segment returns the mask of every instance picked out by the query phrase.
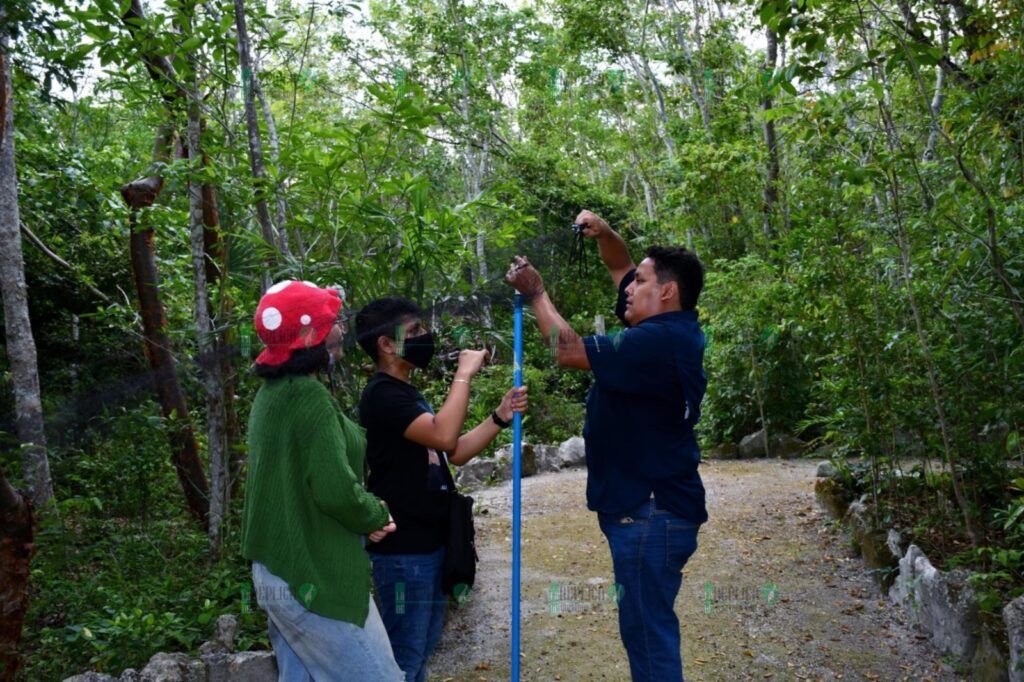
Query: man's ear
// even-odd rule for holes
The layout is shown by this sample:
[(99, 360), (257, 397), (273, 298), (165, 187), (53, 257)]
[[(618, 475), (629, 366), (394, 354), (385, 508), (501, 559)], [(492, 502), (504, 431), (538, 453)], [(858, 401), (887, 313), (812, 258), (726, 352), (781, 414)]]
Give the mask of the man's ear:
[(377, 344), (378, 354), (384, 353), (392, 356), (395, 352), (395, 341), (385, 336), (381, 335), (377, 337)]
[(661, 286), (660, 300), (664, 302), (671, 301), (673, 297), (677, 297), (680, 302), (681, 300), (681, 291), (677, 282), (673, 280), (670, 280)]

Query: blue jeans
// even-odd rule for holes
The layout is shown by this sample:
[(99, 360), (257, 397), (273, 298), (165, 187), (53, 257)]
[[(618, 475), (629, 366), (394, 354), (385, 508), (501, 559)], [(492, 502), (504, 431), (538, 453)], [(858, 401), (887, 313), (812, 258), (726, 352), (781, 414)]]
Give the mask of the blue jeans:
[(678, 682), (683, 680), (679, 622), (674, 610), (674, 602), (681, 585), (683, 567), (696, 549), (699, 524), (687, 521), (666, 510), (657, 509), (652, 498), (635, 509), (619, 514), (598, 513), (600, 527), (608, 540), (619, 596), (618, 608), (620, 636), (628, 655), (632, 679), (636, 682)]
[(369, 614), (363, 627), (350, 623), (321, 616), (308, 610), (292, 596), (288, 584), (258, 562), (254, 562), (252, 572), (258, 604), (267, 612), (269, 635), (277, 662), (280, 682), (296, 682), (337, 680), (375, 682), (382, 680), (397, 682), (404, 678), (395, 662), (387, 636), (373, 599), (369, 597)]
[(447, 605), (447, 600), (442, 590), (441, 573), (445, 552), (443, 547), (430, 554), (392, 555), (370, 553), (376, 590), (380, 604), (381, 616), (394, 652), (396, 662), (405, 674), (406, 682), (422, 682), (426, 679), (427, 663), (442, 634)]

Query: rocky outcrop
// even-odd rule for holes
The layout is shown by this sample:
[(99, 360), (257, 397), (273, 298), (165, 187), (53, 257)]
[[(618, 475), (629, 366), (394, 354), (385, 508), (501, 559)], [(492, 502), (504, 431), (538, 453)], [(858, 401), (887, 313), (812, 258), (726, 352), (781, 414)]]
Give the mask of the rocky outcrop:
[[(863, 501), (854, 501), (849, 507), (844, 518), (844, 522), (849, 530), (855, 547), (859, 550), (866, 563), (872, 570), (872, 575), (877, 583), (884, 591), (892, 585), (895, 575), (893, 569), (898, 566), (900, 555), (894, 552), (891, 546), (893, 531), (878, 528), (868, 506)], [(897, 532), (895, 542), (899, 543), (899, 535)]]
[(67, 678), (63, 682), (276, 682), (278, 675), (275, 657), (272, 651), (250, 651), (233, 653), (237, 622), (232, 615), (221, 615), (217, 620), (214, 638), (200, 646), (200, 658), (194, 658), (184, 653), (156, 653), (142, 670), (126, 669), (119, 677), (93, 672), (85, 673)]
[(1003, 610), (1003, 619), (1006, 627), (1009, 650), (1009, 679), (1013, 682), (1024, 682), (1024, 596), (1015, 599), (1005, 606)]
[(978, 604), (974, 590), (967, 581), (968, 573), (964, 571), (944, 572), (936, 569), (916, 545), (910, 545), (906, 554), (899, 562), (899, 572), (889, 593), (892, 600), (904, 606), (920, 628), (931, 636), (932, 644), (942, 652), (957, 657), (963, 664), (971, 664), (978, 644), (979, 619)]
[[(585, 465), (585, 446), (584, 439), (580, 437), (573, 437), (559, 445), (523, 444), (521, 464), (523, 477)], [(494, 456), (489, 458), (477, 457), (457, 469), (456, 481), (460, 487), (468, 489), (477, 489), (485, 486), (510, 480), (512, 476), (512, 445), (504, 445), (496, 450)]]

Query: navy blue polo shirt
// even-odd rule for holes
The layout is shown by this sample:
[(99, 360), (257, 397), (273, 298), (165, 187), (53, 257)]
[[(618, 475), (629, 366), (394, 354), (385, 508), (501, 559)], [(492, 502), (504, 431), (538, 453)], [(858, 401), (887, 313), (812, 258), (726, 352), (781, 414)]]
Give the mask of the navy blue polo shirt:
[[(615, 334), (586, 337), (584, 343), (595, 381), (587, 397), (584, 433), (588, 471), (587, 490), (588, 509), (599, 512), (622, 513), (637, 507), (654, 494), (658, 506), (697, 524), (706, 521), (705, 492), (698, 470), (700, 452), (694, 431), (707, 381), (703, 366), (705, 339), (694, 311), (675, 311), (656, 315)], [(624, 290), (633, 279), (635, 271), (625, 277), (620, 287), (619, 315), (624, 311)]]

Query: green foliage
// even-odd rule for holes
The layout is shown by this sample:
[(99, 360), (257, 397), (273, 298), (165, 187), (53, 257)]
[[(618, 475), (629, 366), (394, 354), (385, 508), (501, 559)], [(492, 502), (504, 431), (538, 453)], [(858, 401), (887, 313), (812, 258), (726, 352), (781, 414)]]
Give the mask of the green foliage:
[[(2, 33), (11, 37), (20, 208), (24, 223), (68, 268), (23, 239), (30, 306), (61, 522), (41, 531), (27, 628), (27, 680), (139, 664), (158, 647), (194, 649), (216, 613), (239, 610), (238, 589), (248, 580), (231, 524), (224, 560), (210, 564), (203, 537), (184, 514), (165, 439), (167, 425), (152, 404), (127, 247), (127, 212), (117, 190), (126, 182), (158, 172), (166, 182), (154, 206), (139, 212), (139, 225), (153, 229), (167, 331), (198, 434), (205, 432), (196, 343), (186, 184), (203, 179), (216, 189), (226, 276), (211, 292), (217, 327), (232, 346), (239, 423), (258, 385), (245, 366), (256, 350), (250, 327), (263, 276), (344, 284), (350, 312), (376, 296), (402, 294), (426, 308), (448, 355), (463, 345), (491, 348), (497, 361), (475, 380), (468, 424), (484, 420), (511, 384), (511, 290), (500, 281), (511, 255), (526, 254), (540, 269), (555, 303), (579, 333), (592, 333), (600, 314), (611, 329), (614, 292), (590, 241), (585, 275), (569, 264), (574, 215), (589, 207), (618, 228), (636, 259), (652, 243), (686, 244), (698, 252), (709, 270), (699, 309), (707, 336), (708, 392), (698, 433), (706, 446), (736, 440), (764, 426), (827, 445), (850, 494), (869, 494), (881, 516), (935, 556), (974, 569), (988, 609), (1020, 590), (1024, 503), (1017, 474), (1024, 414), (1024, 202), (1024, 90), (1020, 8), (1012, 3), (965, 3), (962, 17), (931, 0), (863, 5), (830, 0), (766, 0), (709, 4), (557, 1), (535, 8), (480, 1), (384, 0), (367, 4), (245, 3), (267, 109), (275, 124), (275, 141), (258, 102), (267, 182), (252, 181), (231, 4), (175, 2), (147, 8), (147, 19), (122, 21), (125, 2), (37, 3), (5, 1)], [(560, 369), (528, 319), (524, 371), (532, 394), (525, 439), (553, 443), (579, 433), (590, 374)], [(151, 165), (154, 130), (166, 122), (185, 130), (185, 106), (175, 82), (150, 77), (141, 58), (151, 52), (169, 57), (182, 83), (197, 79), (203, 98), (205, 170), (185, 158)], [(7, 354), (0, 353), (0, 462), (18, 483), (18, 458)], [(290, 253), (264, 242), (252, 215), (261, 191), (286, 230)], [(342, 361), (342, 404), (351, 410), (366, 379), (367, 359), (355, 349)], [(446, 397), (454, 362), (448, 358), (415, 379), (436, 408)], [(754, 42), (767, 28), (777, 32), (785, 57), (772, 69)], [(778, 140), (777, 200), (767, 201), (768, 123)], [(258, 612), (246, 615), (243, 646), (265, 642)], [(940, 71), (942, 106), (931, 110)]]

